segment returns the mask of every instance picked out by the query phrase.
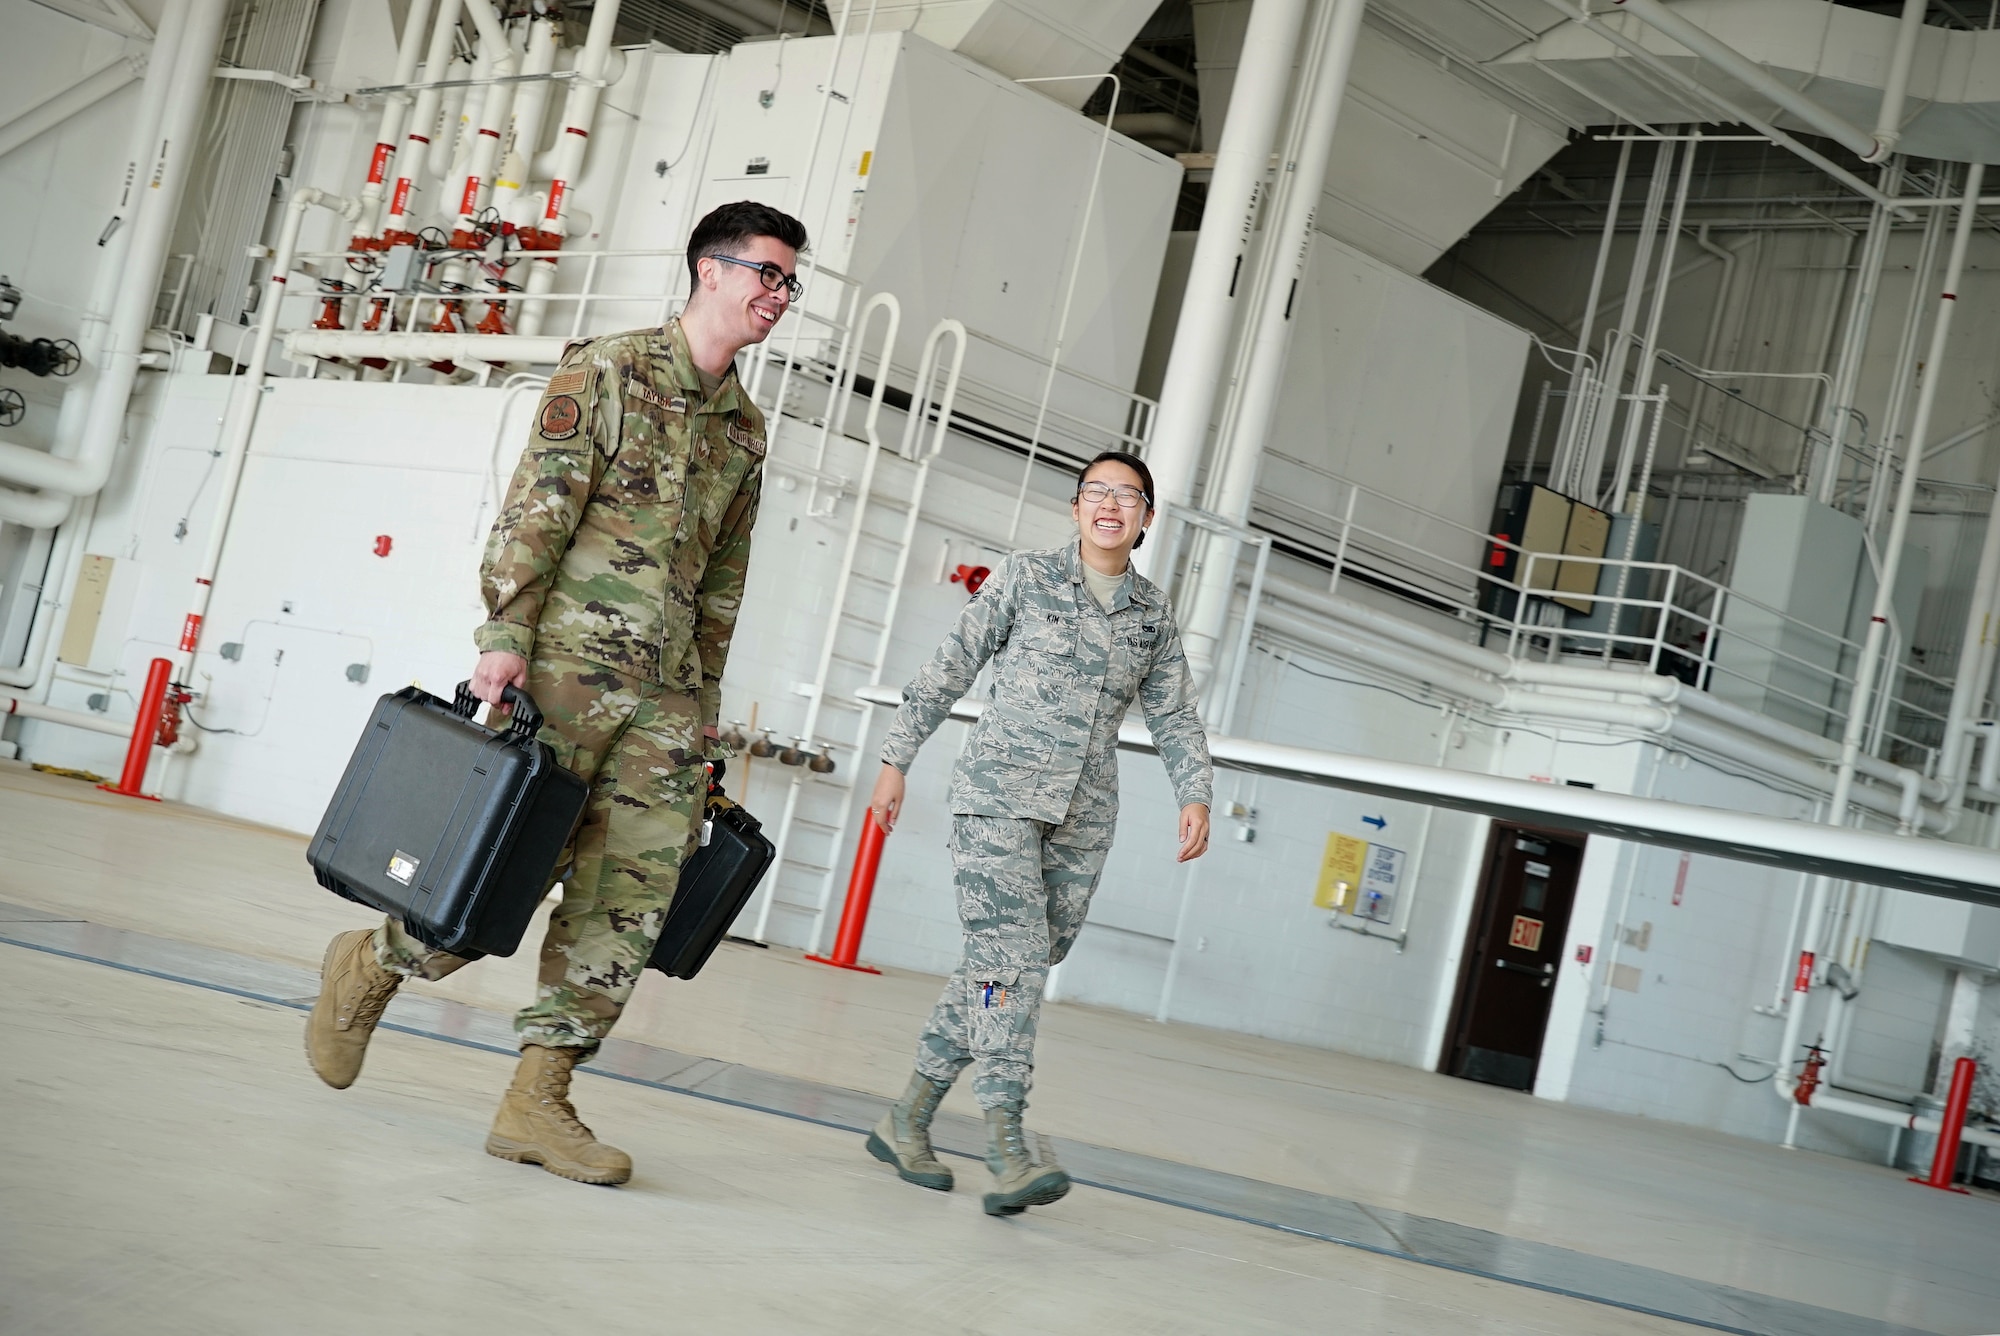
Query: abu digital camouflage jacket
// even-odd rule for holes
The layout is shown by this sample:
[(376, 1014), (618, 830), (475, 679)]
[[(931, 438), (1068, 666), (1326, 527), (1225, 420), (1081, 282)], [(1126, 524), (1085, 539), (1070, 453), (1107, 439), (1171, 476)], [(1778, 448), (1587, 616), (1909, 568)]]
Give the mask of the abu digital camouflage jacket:
[(1165, 594), (1135, 571), (1128, 571), (1107, 613), (1084, 586), (1079, 541), (1059, 549), (1011, 554), (985, 584), (904, 693), (903, 703), (882, 749), (882, 760), (903, 772), (988, 661), (993, 664), (990, 698), (955, 767), (950, 797), (954, 814), (1025, 818), (1058, 824), (1074, 813), (1109, 820), (1117, 815), (1117, 731), (1136, 696), (1181, 806), (1212, 801), (1212, 769), (1194, 686)]
[(612, 667), (695, 697), (701, 724), (714, 724), (720, 710), (720, 681), (742, 597), (765, 452), (764, 421), (732, 370), (707, 401), (678, 319), (664, 327), (603, 337), (568, 347), (538, 406), (533, 429), (487, 543), (480, 581), (489, 618), (474, 634), (478, 648), (529, 656), (537, 646)]

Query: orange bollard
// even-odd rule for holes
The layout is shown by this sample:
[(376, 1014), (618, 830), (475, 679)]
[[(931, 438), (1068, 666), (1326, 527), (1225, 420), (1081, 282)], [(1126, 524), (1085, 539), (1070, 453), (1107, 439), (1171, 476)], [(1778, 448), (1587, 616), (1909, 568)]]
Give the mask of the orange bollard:
[(106, 791), (153, 801), (159, 800), (142, 792), (151, 752), (161, 726), (172, 663), (166, 658), (155, 658), (151, 662), (120, 780), (117, 785), (102, 784), (97, 787)]
[(886, 834), (871, 811), (866, 813), (833, 950), (829, 956), (807, 955), (804, 959), (859, 972), (879, 974), (879, 969), (857, 963), (859, 948), (865, 928)]
[(1976, 1063), (1971, 1057), (1960, 1057), (1956, 1061), (1944, 1111), (1932, 1168), (1928, 1178), (1912, 1177), (1910, 1181), (1943, 1190), (1965, 1193), (1966, 1189), (1954, 1187), (1951, 1182), (1955, 1174), (1963, 1129), (1976, 1071)]

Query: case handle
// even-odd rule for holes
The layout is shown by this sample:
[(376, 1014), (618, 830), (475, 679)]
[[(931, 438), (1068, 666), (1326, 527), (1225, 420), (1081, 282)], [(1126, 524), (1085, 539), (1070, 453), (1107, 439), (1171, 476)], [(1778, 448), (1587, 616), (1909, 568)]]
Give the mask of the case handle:
[[(532, 738), (543, 725), (544, 717), (531, 695), (523, 689), (510, 684), (503, 688), (503, 701), (511, 707), (511, 721), (509, 731), (521, 738)], [(452, 705), (454, 712), (464, 718), (471, 719), (477, 710), (480, 701), (472, 694), (469, 681), (460, 682), (455, 689)]]

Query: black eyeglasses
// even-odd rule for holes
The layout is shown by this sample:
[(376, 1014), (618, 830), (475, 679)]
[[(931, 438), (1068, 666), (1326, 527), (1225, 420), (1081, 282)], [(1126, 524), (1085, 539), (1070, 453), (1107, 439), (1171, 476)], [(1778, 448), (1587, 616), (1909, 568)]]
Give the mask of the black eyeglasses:
[(804, 285), (794, 276), (788, 275), (776, 264), (769, 262), (758, 263), (718, 254), (706, 257), (725, 263), (753, 269), (757, 271), (763, 286), (770, 291), (787, 291), (789, 301), (797, 302), (802, 294)]

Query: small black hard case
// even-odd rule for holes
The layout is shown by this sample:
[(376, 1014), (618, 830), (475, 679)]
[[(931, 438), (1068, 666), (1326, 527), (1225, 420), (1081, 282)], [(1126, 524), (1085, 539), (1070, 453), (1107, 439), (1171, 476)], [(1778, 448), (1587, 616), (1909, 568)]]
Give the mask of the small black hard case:
[(761, 823), (744, 809), (711, 789), (706, 808), (708, 839), (684, 864), (674, 899), (647, 966), (680, 979), (691, 979), (701, 970), (754, 891), (776, 855), (773, 844), (761, 833)]
[(513, 722), (504, 731), (486, 727), (473, 718), (478, 702), (462, 682), (449, 703), (411, 686), (380, 699), (309, 847), (307, 857), (321, 886), (399, 919), (424, 944), (464, 957), (512, 955), (517, 948), (587, 802), (587, 783), (558, 763), (549, 747), (534, 736), (543, 718), (529, 694), (514, 687), (505, 688)]

